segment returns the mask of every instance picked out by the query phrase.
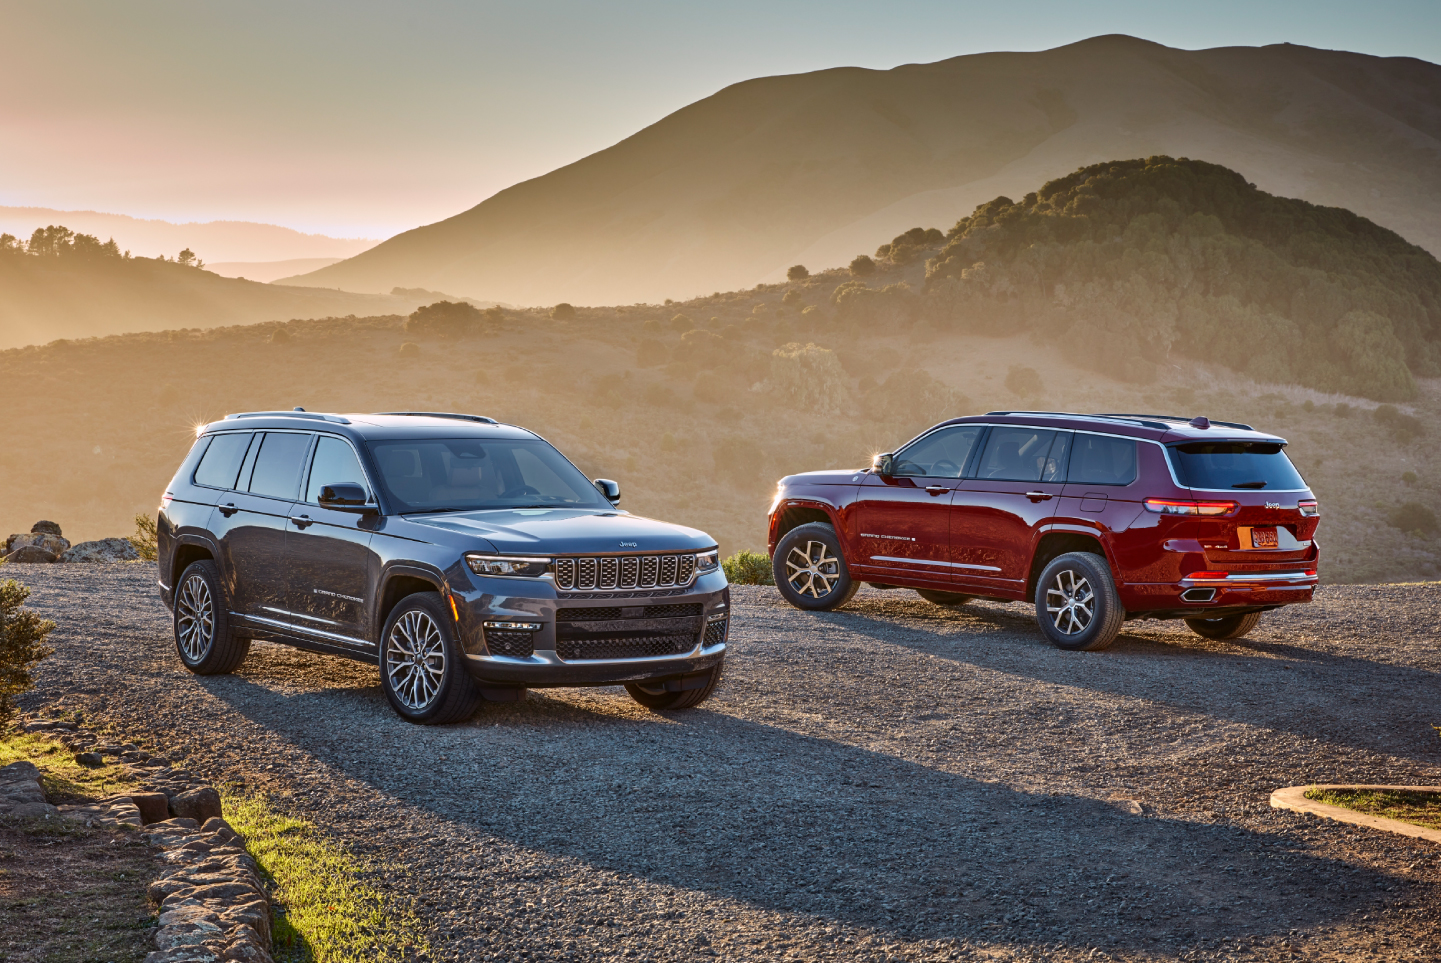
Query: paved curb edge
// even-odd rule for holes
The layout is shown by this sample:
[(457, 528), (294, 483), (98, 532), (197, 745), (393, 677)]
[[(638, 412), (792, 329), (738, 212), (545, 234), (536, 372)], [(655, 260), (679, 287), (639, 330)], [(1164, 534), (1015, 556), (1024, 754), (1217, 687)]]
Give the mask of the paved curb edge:
[(1339, 821), (1434, 842), (1441, 843), (1441, 829), (1432, 829), (1389, 818), (1375, 816), (1306, 798), (1305, 794), (1313, 789), (1332, 790), (1384, 790), (1441, 793), (1441, 786), (1416, 786), (1361, 784), (1309, 784), (1309, 785), (1285, 787), (1274, 791), (1270, 797), (1270, 805), (1274, 808), (1312, 814)]

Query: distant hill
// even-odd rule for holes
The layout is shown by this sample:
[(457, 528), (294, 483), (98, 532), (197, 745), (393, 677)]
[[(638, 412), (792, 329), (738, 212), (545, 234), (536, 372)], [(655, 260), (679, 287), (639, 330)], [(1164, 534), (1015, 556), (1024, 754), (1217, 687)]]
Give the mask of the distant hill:
[(284, 287), (219, 276), (202, 269), (170, 261), (123, 257), (119, 251), (88, 237), (89, 246), (61, 246), (62, 252), (39, 256), (0, 246), (0, 348), (159, 329), (202, 328), (292, 319), (354, 315), (407, 314), (428, 300), (412, 296), (358, 294), (323, 289)]
[(223, 277), (238, 277), (265, 283), (301, 272), (313, 271), (338, 262), (341, 258), (329, 257), (327, 258), (300, 258), (284, 260), (262, 261), (207, 262), (206, 269)]
[(1043, 52), (983, 54), (883, 71), (844, 68), (746, 81), (682, 109), (606, 150), (501, 192), (462, 214), (397, 236), (353, 258), (284, 283), (373, 291), (416, 286), (523, 304), (654, 302), (781, 279), (788, 265), (833, 266), (912, 225), (946, 225), (998, 194), (1018, 198), (1038, 184), (1111, 157), (1199, 156), (1234, 169), (1268, 192), (1351, 209), (1433, 252), (1441, 252), (1441, 66), (1409, 58), (1385, 58), (1287, 45), (1184, 51), (1122, 36), (1106, 36)]
[[(62, 224), (74, 231), (116, 241), (120, 249), (142, 257), (173, 256), (187, 247), (207, 262), (274, 261), (310, 258), (340, 259), (356, 255), (378, 243), (372, 239), (336, 238), (318, 234), (308, 234), (278, 225), (237, 221), (219, 221), (180, 223), (90, 211), (63, 211), (46, 208), (0, 206), (0, 232), (27, 239), (35, 229)], [(312, 270), (322, 265), (298, 265), (290, 273)]]

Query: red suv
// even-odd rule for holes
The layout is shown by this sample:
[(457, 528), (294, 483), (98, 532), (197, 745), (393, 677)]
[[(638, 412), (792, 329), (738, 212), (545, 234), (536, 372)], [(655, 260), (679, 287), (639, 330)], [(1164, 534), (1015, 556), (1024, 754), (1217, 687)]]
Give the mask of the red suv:
[(1290, 603), (1310, 601), (1317, 582), (1317, 502), (1284, 451), (1285, 440), (1241, 424), (1153, 415), (992, 412), (937, 424), (894, 453), (878, 454), (869, 470), (811, 472), (782, 478), (770, 514), (769, 541), (777, 587), (792, 604), (805, 609), (831, 609), (849, 600), (862, 581), (881, 589), (911, 588), (935, 604), (959, 605), (973, 599), (1034, 602), (1040, 628), (1057, 647), (1100, 650), (1111, 643), (1126, 619), (1182, 619), (1202, 637), (1236, 639), (1254, 628), (1262, 612)]

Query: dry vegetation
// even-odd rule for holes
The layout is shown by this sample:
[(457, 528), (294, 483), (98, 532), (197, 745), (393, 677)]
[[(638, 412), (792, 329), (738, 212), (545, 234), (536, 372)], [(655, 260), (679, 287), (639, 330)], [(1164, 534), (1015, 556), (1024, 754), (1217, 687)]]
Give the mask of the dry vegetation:
[[(542, 310), (491, 312), (461, 337), (444, 340), (405, 330), (403, 317), (338, 318), (227, 328), (128, 335), (0, 351), (0, 381), (6, 388), (8, 436), (0, 455), (0, 530), (25, 531), (36, 518), (57, 518), (74, 540), (130, 533), (136, 511), (151, 511), (192, 439), (194, 426), (232, 411), (301, 407), (331, 411), (442, 410), (484, 413), (540, 431), (591, 475), (620, 479), (626, 509), (703, 528), (717, 537), (724, 553), (764, 547), (766, 510), (776, 478), (795, 471), (862, 465), (942, 417), (1007, 408), (1175, 413), (1245, 421), (1290, 438), (1292, 455), (1322, 501), (1323, 576), (1332, 581), (1432, 579), (1441, 556), (1435, 533), (1399, 531), (1387, 521), (1404, 502), (1437, 508), (1433, 450), (1441, 427), (1441, 381), (1418, 379), (1418, 399), (1398, 412), (1417, 421), (1377, 422), (1374, 401), (1256, 382), (1217, 367), (1160, 365), (1151, 384), (1140, 385), (1073, 364), (1074, 346), (1035, 334), (989, 336), (947, 331), (877, 309), (860, 313), (850, 276), (835, 270), (795, 281), (672, 304), (584, 308), (563, 321)], [(900, 265), (882, 258), (867, 291), (920, 285), (921, 258)], [(790, 343), (822, 345), (836, 356), (794, 351), (773, 352)]]

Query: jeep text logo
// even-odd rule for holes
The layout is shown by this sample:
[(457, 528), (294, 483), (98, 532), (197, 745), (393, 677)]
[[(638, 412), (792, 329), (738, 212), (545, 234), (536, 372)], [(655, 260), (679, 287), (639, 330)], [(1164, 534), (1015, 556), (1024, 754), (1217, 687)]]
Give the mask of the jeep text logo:
[(621, 548), (634, 548), (638, 546), (638, 543), (633, 541), (623, 541), (619, 543)]
[(1270, 509), (1280, 509), (1280, 502), (1265, 502), (1265, 508)]

